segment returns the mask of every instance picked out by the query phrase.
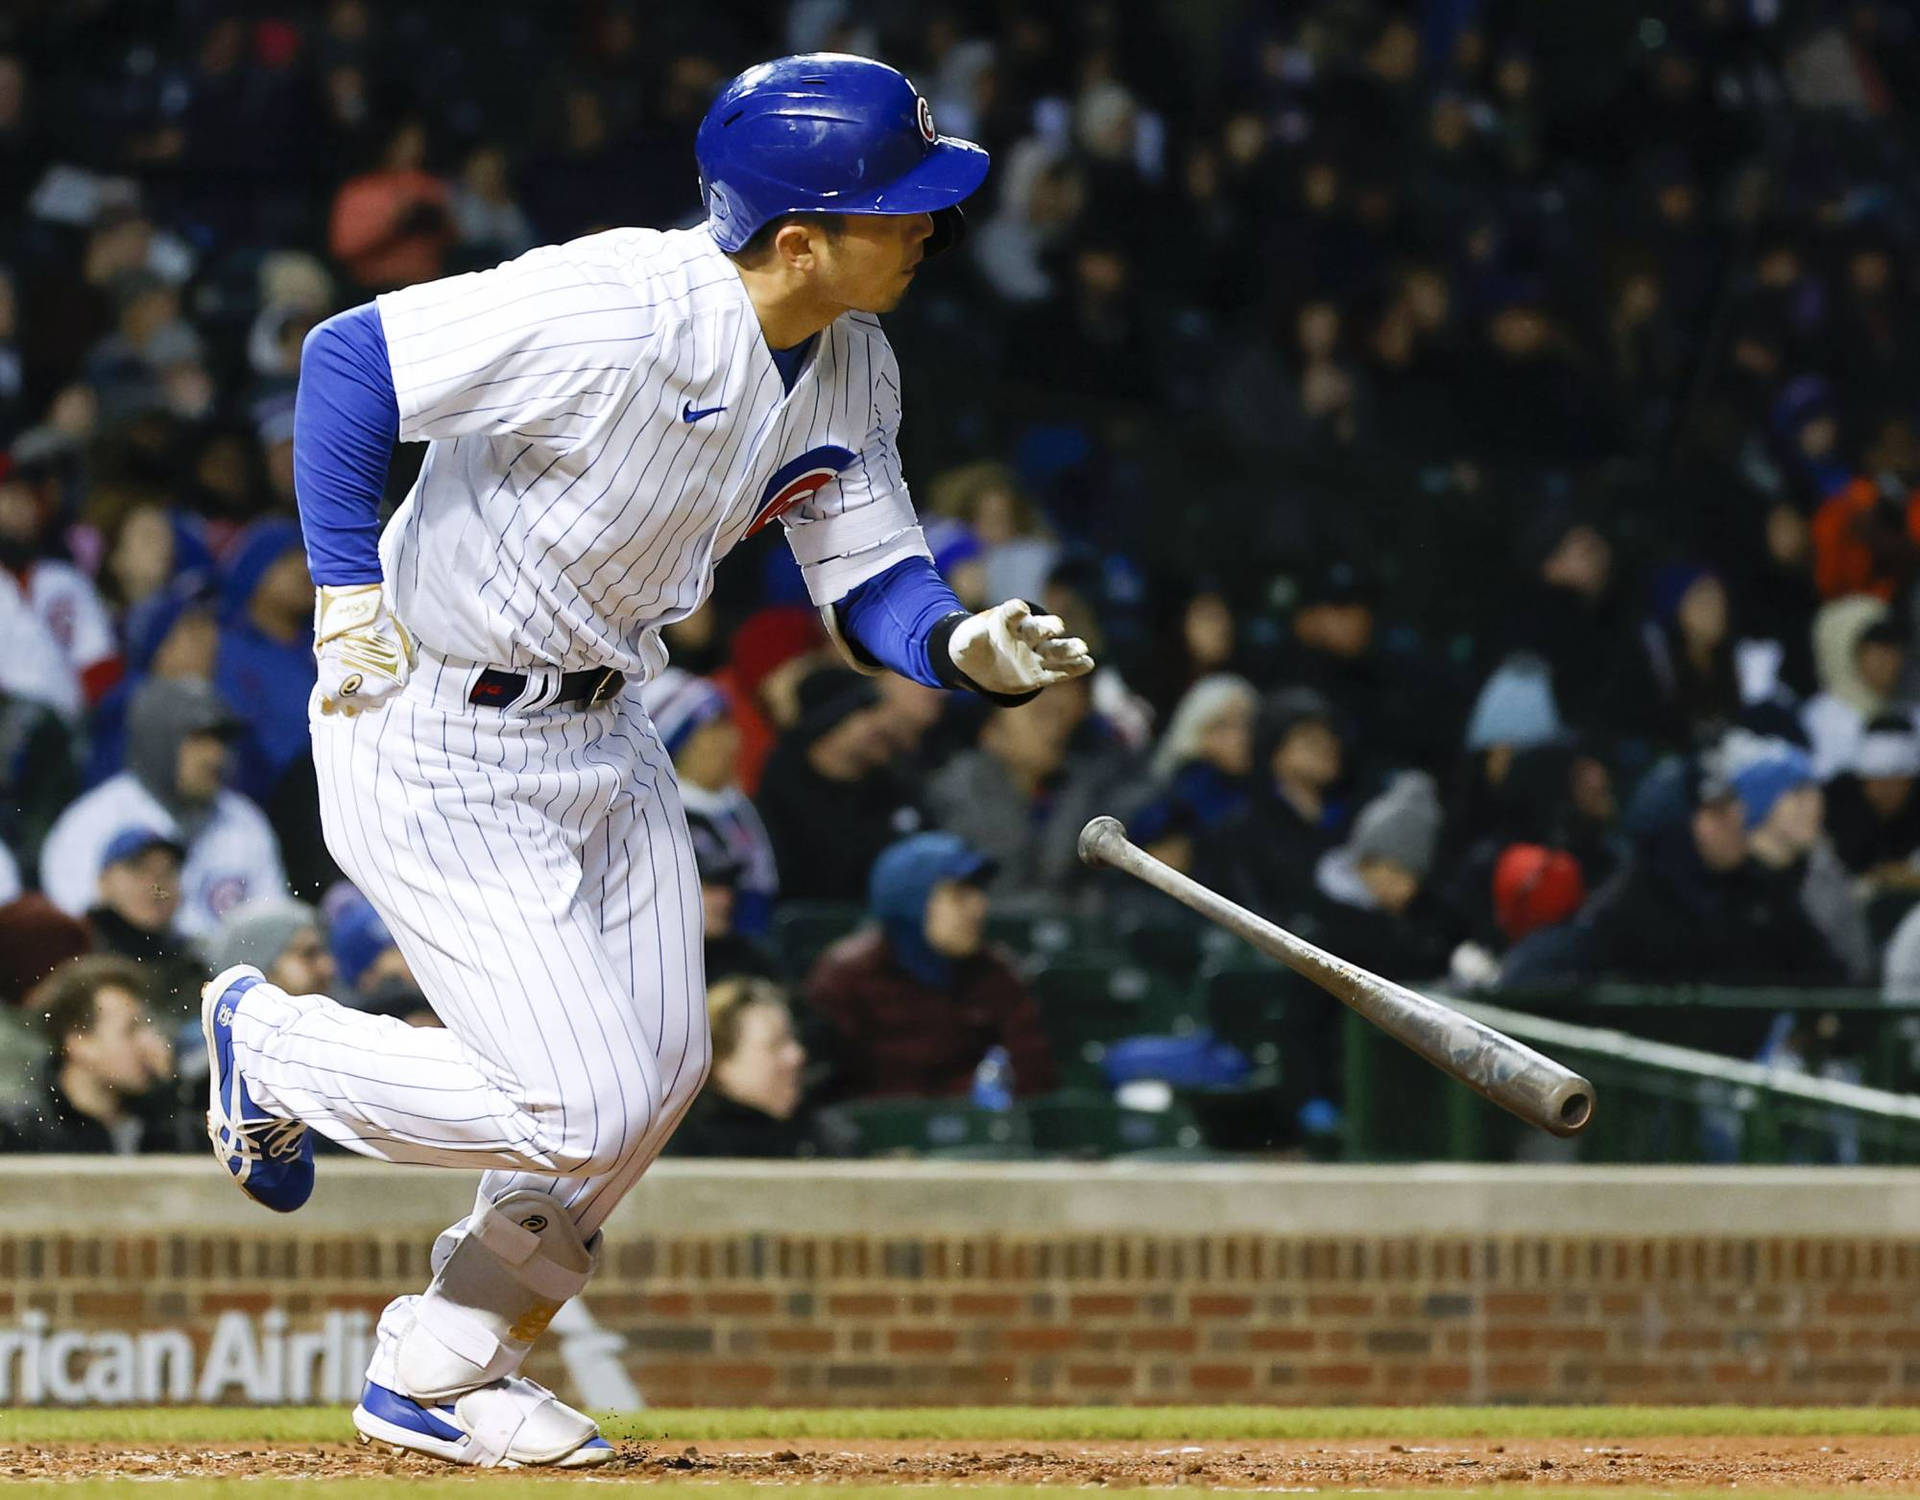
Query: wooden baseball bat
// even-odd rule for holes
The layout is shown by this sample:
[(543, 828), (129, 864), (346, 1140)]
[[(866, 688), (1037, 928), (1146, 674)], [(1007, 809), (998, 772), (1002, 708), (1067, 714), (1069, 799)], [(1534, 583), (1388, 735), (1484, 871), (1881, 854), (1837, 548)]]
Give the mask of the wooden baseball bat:
[(1104, 815), (1087, 822), (1077, 842), (1081, 860), (1090, 866), (1107, 865), (1124, 871), (1176, 899), (1320, 987), (1434, 1065), (1527, 1122), (1563, 1138), (1581, 1132), (1593, 1118), (1594, 1092), (1589, 1081), (1501, 1032), (1333, 955), (1229, 900), (1131, 843), (1120, 820)]

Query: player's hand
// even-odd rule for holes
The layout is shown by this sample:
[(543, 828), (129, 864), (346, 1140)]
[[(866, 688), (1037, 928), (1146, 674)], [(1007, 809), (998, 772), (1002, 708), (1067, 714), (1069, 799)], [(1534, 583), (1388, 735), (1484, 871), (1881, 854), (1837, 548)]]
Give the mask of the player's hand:
[(319, 587), (316, 591), (315, 645), (321, 713), (349, 716), (381, 707), (406, 683), (415, 659), (415, 646), (408, 632), (386, 608), (381, 584), (349, 587)]
[(1024, 600), (1015, 599), (974, 614), (956, 626), (949, 639), (949, 652), (955, 666), (973, 683), (989, 692), (1012, 695), (1027, 693), (1091, 672), (1094, 664), (1084, 640), (1066, 634), (1066, 625), (1057, 615), (1035, 614)]

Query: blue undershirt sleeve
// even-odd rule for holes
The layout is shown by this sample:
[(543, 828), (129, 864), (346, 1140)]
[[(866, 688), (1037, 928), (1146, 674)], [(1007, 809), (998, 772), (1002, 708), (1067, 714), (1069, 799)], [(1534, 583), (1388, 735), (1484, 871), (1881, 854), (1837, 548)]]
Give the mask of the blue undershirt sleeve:
[[(901, 561), (849, 591), (836, 605), (844, 632), (879, 663), (908, 678), (931, 687), (963, 687), (949, 663), (944, 676), (935, 670), (929, 648), (939, 625), (953, 617), (969, 613), (929, 559), (915, 555)], [(942, 643), (951, 629), (938, 632)]]
[(384, 332), (376, 305), (371, 302), (329, 318), (311, 331), (304, 342), (295, 408), (294, 471), (297, 503), (311, 574), (316, 584), (340, 586), (381, 582), (379, 512), (400, 417)]

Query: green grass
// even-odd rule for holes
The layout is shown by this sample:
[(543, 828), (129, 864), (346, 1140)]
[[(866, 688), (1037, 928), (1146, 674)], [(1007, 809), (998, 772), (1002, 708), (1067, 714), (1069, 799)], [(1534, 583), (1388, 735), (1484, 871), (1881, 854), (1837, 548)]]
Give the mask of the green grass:
[[(602, 1425), (610, 1439), (639, 1441), (868, 1440), (1036, 1441), (1115, 1440), (1340, 1440), (1374, 1438), (1640, 1439), (1675, 1436), (1920, 1436), (1920, 1408), (1618, 1407), (1434, 1407), (1360, 1408), (1200, 1407), (817, 1409), (666, 1409), (609, 1418)], [(15, 1409), (0, 1411), (0, 1443), (305, 1443), (352, 1440), (347, 1413), (339, 1408), (157, 1408), (149, 1409)]]

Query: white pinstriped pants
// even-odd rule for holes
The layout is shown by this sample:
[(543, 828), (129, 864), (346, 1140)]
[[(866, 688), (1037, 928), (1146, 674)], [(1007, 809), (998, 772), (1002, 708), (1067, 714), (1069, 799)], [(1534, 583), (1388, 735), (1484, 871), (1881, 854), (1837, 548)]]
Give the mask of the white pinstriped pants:
[[(384, 710), (351, 718), (312, 716), (325, 839), (337, 862), (381, 914), (446, 1029), (418, 1028), (313, 999), (242, 1006), (234, 1029), (240, 1064), (257, 1102), (363, 1154), (384, 1160), (483, 1169), (482, 1199), (529, 1187), (555, 1195), (589, 1237), (656, 1157), (703, 1083), (709, 1059), (698, 877), (671, 764), (644, 712), (626, 695), (594, 707), (498, 708), (465, 701), (479, 668), (423, 654), (410, 683)], [(541, 703), (557, 689), (551, 673), (535, 674), (522, 702)]]

